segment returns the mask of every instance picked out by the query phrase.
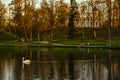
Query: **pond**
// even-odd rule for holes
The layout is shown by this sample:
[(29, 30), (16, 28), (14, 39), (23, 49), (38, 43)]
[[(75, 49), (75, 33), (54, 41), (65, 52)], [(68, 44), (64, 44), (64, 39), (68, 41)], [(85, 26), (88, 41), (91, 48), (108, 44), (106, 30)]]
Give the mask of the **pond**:
[[(85, 48), (87, 49), (73, 48), (36, 48), (18, 47), (0, 47), (0, 80), (120, 80), (120, 51), (111, 50), (105, 49), (93, 49)], [(24, 64), (22, 58), (27, 59), (31, 61), (31, 63), (29, 64)]]

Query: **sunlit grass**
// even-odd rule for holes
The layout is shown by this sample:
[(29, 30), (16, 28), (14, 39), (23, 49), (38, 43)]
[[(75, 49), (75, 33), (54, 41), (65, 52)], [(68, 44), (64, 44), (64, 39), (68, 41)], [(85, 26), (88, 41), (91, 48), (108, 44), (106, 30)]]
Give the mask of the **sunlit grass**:
[[(55, 42), (55, 44), (69, 45), (79, 45), (83, 44), (87, 46), (108, 46), (108, 44), (110, 44), (108, 40), (104, 41), (106, 40), (103, 41), (97, 40), (62, 40), (53, 42), (52, 43), (53, 46)], [(0, 46), (48, 46), (51, 44), (47, 43), (41, 43), (41, 41), (0, 41)], [(112, 40), (111, 44), (112, 44), (113, 47), (120, 47), (120, 41), (118, 40)], [(43, 40), (42, 42), (44, 42)]]

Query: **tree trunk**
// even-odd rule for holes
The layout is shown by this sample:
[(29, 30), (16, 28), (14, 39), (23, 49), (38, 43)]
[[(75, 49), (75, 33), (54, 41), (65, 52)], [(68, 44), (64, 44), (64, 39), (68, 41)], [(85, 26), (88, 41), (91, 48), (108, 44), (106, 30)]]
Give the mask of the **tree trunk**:
[(75, 12), (77, 8), (76, 9), (77, 4), (76, 6), (76, 1), (74, 0), (70, 0), (71, 7), (70, 11), (69, 20), (69, 31), (68, 29), (69, 33), (69, 38), (72, 39), (74, 38), (74, 34), (75, 30), (74, 25), (75, 13)]
[(53, 35), (52, 26), (50, 29), (50, 42), (52, 42)]
[(74, 38), (74, 34), (75, 30), (74, 25), (74, 15), (71, 13), (70, 12), (71, 15), (69, 19), (69, 38), (72, 39)]
[(83, 40), (85, 40), (85, 35), (84, 30), (83, 28), (82, 33)]
[(27, 31), (26, 30), (24, 26), (24, 30), (25, 40), (28, 41)]
[(30, 31), (30, 41), (32, 41), (32, 28)]
[[(50, 35), (49, 35), (49, 40), (51, 44), (53, 38), (53, 26), (54, 26), (54, 18), (52, 16), (51, 19), (50, 19), (51, 21), (50, 21)], [(52, 15), (53, 16), (53, 15)]]
[(39, 42), (40, 40), (40, 32), (38, 30), (37, 34), (37, 38)]
[(119, 6), (119, 21), (118, 25), (120, 28), (120, 3)]
[(93, 16), (92, 21), (93, 25), (92, 23), (93, 29), (93, 39), (97, 38), (96, 37), (96, 33), (95, 24), (95, 14), (93, 2), (92, 0), (92, 16), (93, 14), (92, 18)]
[(109, 40), (110, 45), (111, 43), (111, 0), (109, 0), (108, 5), (108, 30)]

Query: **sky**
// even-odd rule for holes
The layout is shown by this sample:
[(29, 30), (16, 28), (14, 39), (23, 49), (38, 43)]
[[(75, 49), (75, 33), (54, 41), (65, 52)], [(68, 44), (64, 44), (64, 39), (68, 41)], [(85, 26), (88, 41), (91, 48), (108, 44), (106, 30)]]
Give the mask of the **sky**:
[[(1, 1), (3, 1), (1, 2), (6, 4), (6, 5), (12, 1), (10, 0), (0, 0)], [(76, 2), (85, 1), (83, 0), (76, 0)], [(70, 0), (64, 0), (68, 3), (70, 3)], [(40, 0), (35, 0), (38, 1), (42, 1)]]

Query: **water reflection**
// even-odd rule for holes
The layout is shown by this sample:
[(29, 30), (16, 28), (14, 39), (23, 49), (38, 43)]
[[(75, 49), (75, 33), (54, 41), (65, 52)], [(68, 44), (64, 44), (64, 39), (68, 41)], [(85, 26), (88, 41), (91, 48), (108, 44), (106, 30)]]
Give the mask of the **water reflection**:
[[(120, 77), (120, 58), (119, 51), (110, 51), (112, 50), (106, 51), (108, 50), (88, 49), (83, 50), (77, 49), (72, 49), (68, 48), (64, 49), (58, 48), (31, 48), (26, 49), (22, 48), (12, 48), (7, 50), (3, 48), (0, 48), (0, 80), (120, 80), (119, 75)], [(24, 59), (29, 59), (31, 60), (31, 64), (27, 65), (23, 64), (22, 61), (22, 57), (26, 58)]]

